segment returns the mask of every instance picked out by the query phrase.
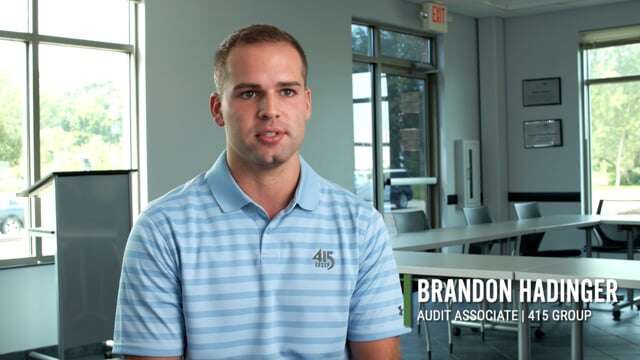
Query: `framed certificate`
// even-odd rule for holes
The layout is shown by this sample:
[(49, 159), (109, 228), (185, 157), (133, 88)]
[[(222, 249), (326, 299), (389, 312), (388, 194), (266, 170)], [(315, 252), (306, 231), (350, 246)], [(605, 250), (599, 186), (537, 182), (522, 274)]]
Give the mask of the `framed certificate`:
[(563, 139), (562, 138), (562, 123), (561, 119), (550, 119), (546, 120), (542, 120), (524, 121), (523, 125), (524, 143), (524, 147), (527, 149), (534, 148), (557, 147), (562, 146)]
[(523, 106), (526, 107), (533, 106), (556, 105), (561, 104), (561, 77), (556, 77), (554, 78), (549, 78), (531, 79), (523, 80), (522, 90), (523, 92)]

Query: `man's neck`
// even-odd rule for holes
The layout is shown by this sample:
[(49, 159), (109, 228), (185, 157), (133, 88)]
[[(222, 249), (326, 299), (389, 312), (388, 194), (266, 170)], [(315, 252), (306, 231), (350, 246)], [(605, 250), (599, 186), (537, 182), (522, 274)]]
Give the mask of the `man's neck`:
[(237, 161), (227, 153), (227, 163), (232, 176), (240, 187), (250, 198), (264, 209), (270, 219), (277, 215), (280, 211), (286, 207), (294, 196), (301, 172), (299, 155), (296, 154), (288, 161), (275, 168), (264, 168), (249, 166), (241, 161)]

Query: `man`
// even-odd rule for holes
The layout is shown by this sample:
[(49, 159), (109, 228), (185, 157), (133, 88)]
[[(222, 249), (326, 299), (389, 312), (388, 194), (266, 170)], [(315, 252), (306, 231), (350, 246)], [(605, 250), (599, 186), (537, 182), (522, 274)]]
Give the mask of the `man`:
[(218, 92), (211, 96), (210, 107), (215, 123), (226, 130), (226, 149), (209, 170), (157, 200), (141, 215), (128, 240), (120, 286), (114, 338), (114, 352), (135, 359), (165, 359), (324, 358), (344, 358), (349, 351), (357, 359), (396, 359), (400, 357), (397, 336), (408, 331), (402, 324), (402, 301), (396, 268), (381, 215), (351, 194), (321, 178), (299, 155), (306, 124), (311, 115), (311, 91), (307, 85), (307, 62), (303, 49), (290, 34), (268, 25), (253, 25), (233, 33), (218, 47), (213, 71)]

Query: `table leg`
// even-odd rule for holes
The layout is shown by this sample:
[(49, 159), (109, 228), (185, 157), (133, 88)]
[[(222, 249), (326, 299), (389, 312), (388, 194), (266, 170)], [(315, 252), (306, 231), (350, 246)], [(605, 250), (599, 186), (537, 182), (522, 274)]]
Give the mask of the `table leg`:
[(506, 250), (506, 239), (502, 239), (499, 241), (500, 251), (500, 255), (506, 255), (507, 251)]
[(403, 289), (404, 311), (403, 315), (404, 317), (404, 326), (412, 328), (412, 275), (408, 274), (403, 274)]
[[(630, 260), (634, 260), (633, 248), (634, 244), (633, 235), (633, 229), (632, 227), (628, 227), (627, 229), (626, 227), (627, 241), (627, 259)], [(634, 302), (635, 302), (634, 295), (634, 291), (632, 288), (628, 288), (627, 293), (628, 301), (630, 305), (630, 309), (633, 310)]]
[(626, 229), (627, 241), (627, 258), (628, 260), (632, 260), (634, 259), (633, 248), (634, 243), (633, 238), (633, 230), (632, 228), (628, 228)]
[(592, 256), (592, 235), (593, 227), (587, 227), (583, 230), (585, 230), (586, 240), (586, 252), (587, 252), (586, 256), (589, 258), (593, 257)]
[(531, 356), (530, 343), (530, 326), (528, 316), (528, 304), (520, 299), (518, 299), (520, 314), (522, 317), (518, 322), (518, 360), (529, 360)]
[[(574, 320), (571, 324), (571, 360), (583, 360), (583, 322), (579, 320)], [(580, 312), (582, 309), (582, 302), (578, 302), (574, 305), (576, 312)]]

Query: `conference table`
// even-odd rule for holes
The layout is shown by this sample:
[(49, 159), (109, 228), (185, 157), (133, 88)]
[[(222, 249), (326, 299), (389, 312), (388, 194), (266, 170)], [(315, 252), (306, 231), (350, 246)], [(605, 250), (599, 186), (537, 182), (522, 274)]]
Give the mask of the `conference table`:
[[(416, 232), (401, 233), (391, 237), (391, 244), (394, 251), (421, 251), (441, 249), (445, 247), (474, 244), (515, 237), (521, 239), (522, 235), (551, 231), (571, 229), (585, 229), (586, 254), (589, 259), (592, 255), (592, 229), (601, 224), (617, 225), (627, 232), (627, 259), (633, 260), (633, 236), (640, 225), (640, 217), (631, 215), (602, 216), (598, 215), (553, 215), (530, 219), (495, 222), (492, 223), (434, 229)], [(445, 263), (453, 258), (449, 258), (445, 261), (430, 265), (431, 276), (453, 277), (456, 273), (455, 266), (449, 266)], [(405, 325), (411, 326), (412, 305), (410, 296), (405, 296), (404, 302), (405, 310)], [(403, 288), (405, 294), (411, 294), (412, 277), (413, 273), (400, 271), (403, 275)], [(635, 304), (637, 300), (633, 296), (633, 288), (638, 286), (630, 286), (628, 292), (628, 302), (614, 305), (614, 313), (623, 307)], [(468, 269), (476, 274), (480, 274), (487, 269), (464, 266), (460, 269)], [(523, 263), (525, 257), (517, 256), (512, 259), (518, 263)], [(542, 259), (553, 259), (535, 257), (535, 262), (543, 265)], [(469, 260), (462, 258), (461, 262), (465, 263)], [(471, 255), (454, 254), (465, 257)], [(566, 261), (566, 258), (554, 260)]]
[[(633, 215), (615, 215), (611, 216), (593, 215), (570, 215), (553, 215), (530, 219), (505, 221), (456, 227), (447, 227), (416, 232), (400, 233), (390, 238), (393, 250), (419, 251), (436, 250), (446, 247), (474, 244), (515, 237), (520, 238), (524, 235), (543, 232), (571, 229), (581, 229), (585, 231), (586, 257), (592, 257), (592, 229), (601, 224), (617, 225), (627, 232), (627, 259), (634, 260), (633, 245), (634, 235), (640, 226), (640, 217)], [(622, 307), (633, 306), (639, 299), (634, 298), (633, 289), (628, 289), (627, 294), (627, 302), (614, 304), (614, 315), (619, 312)], [(403, 288), (410, 293), (411, 276), (405, 276)], [(411, 327), (410, 311), (405, 317), (405, 324)], [(405, 299), (405, 308), (411, 310), (410, 299)]]
[[(579, 228), (580, 229), (589, 230), (603, 222), (603, 217), (595, 215), (552, 215), (532, 219), (505, 221), (456, 227), (448, 227), (415, 232), (401, 233), (391, 237), (391, 245), (394, 250), (422, 251), (439, 249), (445, 247), (478, 243), (548, 231)], [(587, 247), (591, 245), (591, 231), (585, 231)], [(635, 221), (640, 225), (640, 220)]]
[[(478, 255), (443, 253), (429, 253), (410, 251), (394, 251), (394, 256), (400, 273), (405, 274), (432, 277), (463, 278), (519, 280), (579, 279), (607, 279), (616, 280), (619, 287), (640, 288), (640, 261), (591, 258), (549, 258), (518, 256)], [(529, 318), (525, 315), (518, 323), (518, 360), (529, 360), (531, 356), (530, 329)], [(575, 319), (571, 324), (571, 360), (583, 360), (583, 322)], [(529, 304), (516, 299), (519, 309), (527, 313)], [(583, 304), (578, 303), (574, 306), (579, 310)]]

